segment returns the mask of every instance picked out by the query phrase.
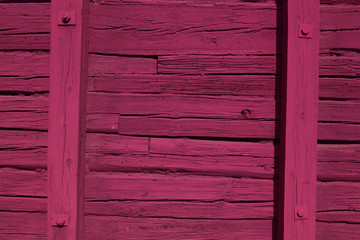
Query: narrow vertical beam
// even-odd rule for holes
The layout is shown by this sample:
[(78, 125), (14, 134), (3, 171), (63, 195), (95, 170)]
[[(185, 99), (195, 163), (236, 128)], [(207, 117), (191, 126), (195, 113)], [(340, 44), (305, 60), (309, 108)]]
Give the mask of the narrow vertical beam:
[(317, 133), (318, 97), (319, 57), (319, 26), (320, 4), (319, 0), (285, 0), (284, 13), (284, 25), (285, 42), (283, 56), (283, 77), (281, 111), (280, 170), (279, 224), (279, 239), (290, 240), (315, 240), (316, 190)]
[(83, 239), (84, 225), (84, 183), (85, 167), (84, 148), (86, 131), (85, 124), (87, 84), (87, 58), (88, 0), (51, 0), (51, 34), (50, 87), (49, 126), (48, 172), (48, 239), (59, 239), (64, 240)]

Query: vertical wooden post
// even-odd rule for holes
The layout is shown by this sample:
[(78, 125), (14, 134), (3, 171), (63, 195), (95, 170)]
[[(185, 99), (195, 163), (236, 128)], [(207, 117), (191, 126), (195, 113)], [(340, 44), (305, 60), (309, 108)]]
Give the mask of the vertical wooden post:
[(51, 0), (51, 34), (50, 87), (48, 169), (48, 239), (59, 239), (64, 240), (83, 239), (84, 225), (84, 188), (85, 162), (84, 153), (86, 129), (85, 123), (87, 84), (87, 56), (88, 0)]
[(319, 60), (319, 25), (320, 5), (319, 0), (286, 0), (284, 8), (285, 19), (284, 24), (285, 43), (283, 56), (284, 66), (282, 100), (282, 105), (280, 151), (280, 184), (281, 188), (279, 200), (279, 239), (290, 240), (315, 240), (316, 190), (317, 137), (318, 94)]

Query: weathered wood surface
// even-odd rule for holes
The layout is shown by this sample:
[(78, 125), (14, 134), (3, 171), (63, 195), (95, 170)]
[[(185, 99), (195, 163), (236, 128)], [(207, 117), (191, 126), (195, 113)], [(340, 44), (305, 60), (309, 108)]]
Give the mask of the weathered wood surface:
[[(167, 1), (161, 2), (155, 1), (151, 4), (128, 4), (120, 1), (110, 2), (106, 1), (101, 4), (92, 4), (90, 18), (91, 29), (90, 34), (90, 50), (94, 52), (149, 55), (183, 53), (187, 52), (196, 53), (206, 53), (213, 52), (233, 54), (246, 52), (257, 53), (276, 54), (276, 36), (277, 32), (276, 19), (278, 14), (276, 4), (272, 3), (242, 3), (233, 5), (211, 4), (202, 4), (189, 5), (185, 2), (180, 1), (176, 4), (172, 4)], [(48, 49), (50, 41), (49, 36), (50, 29), (49, 4), (45, 3), (23, 4), (1, 4), (0, 9), (0, 18), (3, 22), (0, 41), (1, 49), (29, 49), (33, 50)], [(335, 7), (323, 5), (321, 9), (321, 49), (326, 52), (331, 48), (344, 48), (355, 49), (359, 47), (356, 41), (359, 37), (360, 32), (357, 27), (352, 28), (359, 19), (360, 6), (352, 6), (340, 5)], [(325, 3), (333, 3), (338, 0), (325, 0)], [(350, 3), (357, 0), (348, 0), (344, 3)], [(255, 11), (257, 18), (252, 17)], [(176, 16), (172, 11), (176, 8)], [(164, 17), (169, 20), (163, 22)], [(17, 12), (22, 13), (18, 17)]]
[(273, 201), (273, 184), (272, 180), (243, 178), (238, 179), (234, 178), (203, 176), (182, 176), (181, 174), (169, 175), (162, 175), (154, 174), (150, 175), (141, 173), (135, 174), (112, 174), (92, 173), (87, 175), (86, 196), (86, 200), (107, 200), (122, 199), (129, 200), (133, 199), (150, 200), (174, 200), (217, 201), (221, 200), (226, 201)]
[[(99, 76), (93, 77), (94, 83), (94, 91), (98, 92), (117, 93), (138, 93), (149, 94), (153, 93), (160, 94), (204, 95), (229, 95), (274, 97), (276, 92), (276, 85), (280, 79), (274, 76), (239, 75), (214, 75), (202, 76), (194, 75), (190, 76), (174, 75), (150, 75), (128, 74), (116, 74), (109, 76)], [(356, 90), (356, 82), (353, 83)]]
[[(227, 74), (240, 73), (250, 74), (253, 73), (275, 74), (276, 64), (274, 56), (226, 56), (204, 55), (180, 55), (160, 56), (158, 60), (158, 69), (156, 69), (156, 59), (149, 58), (118, 56), (106, 56), (95, 54), (89, 57), (90, 63), (89, 76), (94, 76), (113, 75), (131, 73), (161, 73), (184, 74), (195, 74), (199, 75), (209, 73), (223, 73)], [(0, 52), (0, 64), (8, 66), (0, 70), (0, 76), (12, 76), (29, 78), (49, 76), (49, 55), (45, 52), (19, 52)], [(360, 63), (358, 55), (335, 56), (323, 55), (320, 59), (320, 75), (325, 76), (338, 76), (338, 78), (344, 76), (355, 77), (360, 75)], [(255, 61), (257, 66), (253, 66), (251, 60)]]
[[(241, 75), (205, 75), (201, 76), (195, 75), (188, 76), (176, 75), (149, 75), (127, 74), (116, 74), (109, 76), (98, 76), (90, 78), (94, 81), (94, 86), (92, 91), (112, 93), (145, 93), (195, 95), (228, 95), (251, 96), (274, 97), (279, 96), (279, 90), (280, 78), (275, 76)], [(356, 99), (360, 98), (360, 78), (321, 78), (319, 80), (319, 98), (350, 99)]]
[[(283, 58), (282, 63), (283, 69), (282, 80), (280, 130), (279, 163), (278, 204), (277, 239), (282, 240), (315, 240), (316, 206), (317, 154), (317, 134), (318, 118), (321, 122), (323, 109), (322, 101), (318, 107), (319, 69), (319, 46), (320, 24), (320, 1), (306, 0), (291, 1), (285, 0), (283, 20), (284, 26), (284, 46), (282, 54)], [(307, 30), (302, 24), (311, 24), (311, 29)]]
[[(273, 98), (233, 96), (186, 96), (167, 94), (111, 94), (89, 93), (88, 113), (118, 114), (126, 116), (135, 116), (139, 115), (144, 116), (174, 118), (208, 118), (229, 119), (238, 120), (242, 119), (247, 120), (273, 120), (277, 119), (275, 108), (277, 104)], [(319, 102), (319, 122), (351, 122), (356, 123), (360, 122), (360, 100), (337, 101), (325, 100)]]
[[(47, 195), (48, 199), (47, 222), (47, 232), (49, 240), (58, 240), (62, 239), (73, 240), (84, 240), (84, 230), (85, 226), (84, 215), (84, 201), (86, 162), (85, 156), (86, 124), (86, 115), (88, 72), (88, 39), (89, 17), (89, 0), (52, 0), (51, 5), (51, 33), (50, 66), (49, 109), (49, 122), (48, 129), (49, 133), (48, 148), (48, 184)], [(64, 23), (64, 14), (60, 11), (73, 11), (73, 16), (67, 16), (70, 21), (74, 21), (75, 26), (59, 26), (59, 18)]]
[[(103, 217), (90, 216), (86, 218), (87, 234), (87, 239), (91, 240), (102, 239), (116, 239), (120, 236), (125, 239), (132, 240), (158, 239), (161, 240), (173, 239), (180, 240), (191, 239), (195, 240), (206, 239), (223, 239), (225, 240), (245, 238), (251, 240), (269, 240), (272, 236), (272, 221), (268, 220), (223, 220), (175, 219), (151, 219), (126, 218), (116, 217), (111, 217), (107, 216)], [(107, 231), (102, 231), (102, 229), (107, 229)]]
[(274, 206), (272, 202), (248, 203), (230, 203), (221, 201), (217, 202), (212, 202), (206, 203), (202, 202), (170, 201), (151, 202), (143, 201), (111, 201), (107, 202), (86, 202), (86, 215), (109, 216), (134, 217), (145, 218), (173, 218), (180, 219), (184, 218), (191, 219), (208, 219), (251, 220), (269, 220), (273, 219)]
[[(191, 200), (203, 202), (216, 201), (225, 201), (232, 202), (247, 198), (251, 195), (256, 197), (252, 200), (265, 201), (273, 201), (272, 180), (243, 178), (216, 177), (198, 176), (184, 176), (173, 174), (168, 175), (135, 173), (131, 174), (123, 173), (92, 173), (87, 176), (88, 180), (87, 193), (87, 200), (97, 202), (113, 200), (166, 201), (178, 201)], [(320, 212), (360, 210), (359, 198), (360, 182), (317, 182), (317, 211)], [(2, 180), (0, 184), (0, 194), (8, 196), (33, 197), (43, 197), (45, 202), (46, 192), (46, 171), (39, 171), (19, 170), (7, 168), (2, 168), (0, 172)], [(30, 209), (25, 206), (19, 206), (19, 199), (10, 197), (1, 199), (5, 204), (6, 209), (13, 211), (29, 211)], [(44, 212), (43, 203), (34, 199), (29, 202), (34, 202), (34, 211)], [(132, 179), (133, 188), (125, 185), (116, 185), (108, 183), (120, 182), (126, 179)], [(156, 189), (151, 188), (145, 188), (140, 183), (149, 181), (153, 182), (148, 186), (162, 186)], [(97, 187), (103, 183), (104, 187)], [(183, 195), (184, 190), (188, 193)], [(201, 182), (195, 180), (206, 180)], [(254, 188), (247, 188), (252, 185)], [(93, 203), (88, 203), (89, 207)]]
[[(89, 133), (88, 138), (87, 149), (88, 169), (94, 171), (127, 171), (131, 172), (138, 171), (153, 172), (170, 171), (204, 175), (235, 176), (241, 177), (245, 176), (271, 179), (273, 175), (275, 148), (271, 142), (255, 143), (199, 140), (139, 137), (134, 137), (111, 134)], [(0, 141), (2, 147), (0, 151), (0, 167), (17, 167), (29, 169), (46, 168), (47, 132), (1, 130)], [(360, 181), (358, 170), (360, 151), (360, 144), (318, 144), (318, 179), (325, 181)]]
[[(110, 131), (116, 129), (114, 125), (116, 120), (115, 114), (120, 114), (119, 121), (125, 121), (129, 118), (139, 119), (139, 121), (144, 121), (147, 119), (158, 118), (168, 124), (173, 124), (170, 122), (182, 121), (186, 123), (186, 121), (199, 122), (204, 121), (217, 123), (223, 121), (236, 122), (240, 125), (247, 122), (255, 127), (261, 125), (270, 127), (270, 130), (263, 129), (273, 135), (275, 132), (271, 130), (276, 125), (272, 121), (276, 119), (275, 102), (272, 98), (257, 97), (227, 96), (187, 96), (167, 94), (111, 94), (91, 93), (89, 96), (88, 113), (92, 115), (89, 117), (89, 121), (99, 124), (96, 119), (105, 119), (109, 117), (108, 123), (104, 122), (104, 127), (108, 126)], [(46, 129), (48, 101), (46, 96), (0, 96), (0, 105), (3, 112), (0, 116), (1, 123), (1, 127), (14, 128)], [(326, 129), (327, 123), (334, 123), (331, 125), (345, 125), (344, 123), (360, 123), (360, 116), (359, 112), (360, 104), (358, 100), (337, 101), (331, 100), (324, 100), (319, 102), (319, 117), (320, 125), (324, 123), (324, 127), (327, 131), (324, 134), (328, 135), (335, 130), (330, 127)], [(355, 132), (358, 124), (346, 125), (346, 127), (353, 128)], [(118, 125), (122, 129), (127, 127), (124, 122)], [(194, 104), (201, 107), (194, 109)], [(135, 122), (128, 122), (135, 126)], [(93, 115), (101, 114), (97, 117)], [(140, 115), (145, 117), (135, 117)], [(320, 134), (320, 139), (323, 139)], [(250, 133), (244, 135), (248, 136)]]
[(45, 213), (28, 213), (20, 212), (16, 213), (12, 212), (0, 212), (0, 219), (3, 219), (0, 222), (0, 238), (4, 240), (19, 240), (24, 239), (39, 240), (43, 240), (47, 239), (46, 230), (46, 221), (47, 217)]
[(203, 119), (192, 119), (188, 118), (178, 119), (165, 118), (147, 117), (130, 117), (120, 116), (119, 121), (119, 128), (118, 130), (120, 134), (146, 136), (151, 136), (190, 137), (208, 137), (231, 138), (238, 138), (271, 139), (275, 139), (275, 125), (273, 121), (249, 120)]
[(336, 239), (343, 240), (347, 240), (349, 239), (354, 240), (358, 239), (360, 233), (358, 224), (336, 223), (317, 222), (316, 227), (316, 239), (321, 240)]
[[(237, 74), (277, 74), (275, 73), (281, 69), (276, 69), (276, 56), (226, 56), (204, 55), (170, 55), (168, 56), (159, 56), (158, 61), (158, 73), (166, 74), (222, 74), (226, 73)], [(360, 67), (360, 62), (358, 58), (349, 56), (333, 56), (323, 55), (320, 59), (320, 76), (352, 76), (354, 77), (359, 76)]]

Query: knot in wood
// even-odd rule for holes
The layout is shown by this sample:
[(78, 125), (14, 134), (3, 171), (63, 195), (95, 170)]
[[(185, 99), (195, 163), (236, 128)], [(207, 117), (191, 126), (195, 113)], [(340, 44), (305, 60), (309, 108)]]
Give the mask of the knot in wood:
[(251, 111), (247, 109), (243, 109), (245, 110), (242, 110), (241, 114), (244, 118), (248, 118), (251, 113)]

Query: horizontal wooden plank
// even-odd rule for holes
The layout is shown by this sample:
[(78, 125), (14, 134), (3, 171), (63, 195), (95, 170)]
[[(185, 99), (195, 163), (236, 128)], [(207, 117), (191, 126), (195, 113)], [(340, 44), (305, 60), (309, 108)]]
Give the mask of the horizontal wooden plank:
[[(271, 142), (257, 143), (226, 141), (216, 141), (188, 139), (180, 139), (137, 137), (123, 136), (115, 134), (87, 133), (87, 149), (88, 169), (94, 171), (145, 171), (156, 172), (161, 171), (188, 172), (193, 174), (231, 176), (244, 176), (262, 178), (272, 178), (273, 173), (275, 148)], [(0, 152), (0, 167), (16, 167), (33, 169), (40, 168), (46, 168), (46, 162), (47, 132), (0, 130), (0, 144), (2, 148)], [(360, 157), (360, 146), (356, 144), (318, 144), (318, 179), (325, 181), (360, 181), (359, 175), (357, 171)]]
[(134, 115), (176, 118), (186, 117), (201, 118), (240, 119), (275, 119), (275, 100), (271, 98), (251, 97), (213, 96), (191, 96), (148, 94), (101, 94), (90, 93), (88, 96), (88, 113), (103, 113), (112, 114), (116, 113), (122, 115)]
[(165, 173), (181, 173), (185, 175), (196, 175), (238, 177), (249, 177), (265, 179), (273, 179), (274, 158), (261, 158), (237, 156), (211, 157), (183, 156), (159, 155), (153, 155), (149, 156), (145, 155), (140, 155), (126, 154), (122, 155), (92, 154), (88, 154), (87, 157), (88, 158), (89, 170), (96, 171), (127, 172), (142, 172)]
[(337, 101), (330, 101), (324, 100), (326, 101), (319, 101), (319, 105), (318, 116), (319, 121), (338, 122), (354, 122), (358, 123), (360, 120), (360, 102), (359, 100)]
[(316, 217), (317, 221), (322, 222), (340, 223), (359, 224), (360, 224), (360, 210), (355, 210), (351, 211), (338, 211), (322, 212), (318, 212), (316, 215)]
[[(212, 177), (202, 176), (185, 176), (173, 174), (167, 175), (135, 173), (131, 174), (121, 173), (116, 174), (96, 173), (89, 173), (86, 178), (86, 200), (113, 200), (117, 199), (126, 200), (136, 199), (141, 200), (177, 200), (216, 201), (220, 200), (227, 201), (273, 201), (273, 185), (272, 180), (243, 178)], [(37, 171), (19, 170), (8, 168), (1, 168), (0, 175), (2, 180), (0, 184), (0, 195), (13, 196), (28, 196), (45, 197), (47, 193), (47, 179), (45, 170)]]
[(23, 92), (30, 93), (45, 92), (49, 91), (49, 78), (47, 77), (36, 77), (32, 78), (16, 77), (1, 77), (0, 75), (0, 91), (5, 92)]
[(0, 62), (1, 66), (7, 66), (0, 69), (0, 76), (10, 76), (27, 78), (42, 77), (49, 77), (49, 60), (50, 60), (48, 52), (31, 52), (17, 51), (15, 52), (0, 52)]
[(1, 211), (18, 212), (31, 212), (46, 213), (47, 211), (47, 199), (43, 198), (20, 197), (10, 197), (2, 196), (1, 195), (0, 200)]
[[(276, 56), (226, 56), (204, 55), (170, 55), (168, 56), (159, 56), (158, 61), (158, 73), (167, 74), (222, 74), (226, 73), (237, 74), (281, 74), (281, 69), (276, 67)], [(320, 58), (320, 76), (360, 76), (360, 62), (358, 57), (340, 56), (324, 56)]]
[(165, 74), (223, 74), (227, 73), (234, 74), (276, 74), (276, 56), (226, 56), (204, 55), (169, 55), (167, 56), (158, 56), (158, 73)]
[(359, 99), (360, 97), (360, 78), (320, 78), (319, 81), (319, 98), (326, 98), (347, 99)]
[(336, 223), (317, 222), (316, 225), (316, 239), (319, 240), (326, 240), (331, 239), (346, 240), (350, 239), (354, 240), (359, 238), (358, 237), (360, 233), (360, 229), (358, 224)]
[(317, 166), (318, 176), (318, 180), (327, 181), (360, 181), (359, 169), (360, 159), (360, 144), (318, 144), (318, 162)]
[(118, 131), (118, 123), (119, 115), (117, 114), (87, 114), (87, 120), (86, 125), (88, 133), (89, 132), (96, 132), (113, 133), (117, 133)]
[[(270, 76), (265, 75), (261, 76), (255, 75), (209, 75), (199, 76), (193, 75), (189, 76), (173, 75), (155, 75), (117, 74), (113, 76), (100, 76), (91, 78), (94, 82), (94, 91), (114, 93), (148, 93), (202, 95), (228, 95), (251, 96), (259, 96), (272, 97), (279, 96), (278, 90), (280, 83), (280, 77)], [(360, 78), (339, 78), (320, 78), (319, 95), (320, 98), (353, 99), (358, 99), (360, 96)]]
[[(129, 173), (92, 173), (87, 175), (87, 191), (86, 195), (88, 200), (130, 200), (134, 199), (143, 200), (172, 200), (217, 201), (273, 201), (273, 181), (264, 179), (237, 178), (221, 177), (199, 176), (185, 176), (177, 174), (163, 175), (159, 174)], [(360, 182), (318, 182), (317, 187), (317, 211), (321, 212), (339, 210), (360, 210), (360, 203), (358, 194), (360, 191)], [(27, 196), (46, 197), (47, 187), (47, 179), (45, 170), (37, 171), (19, 170), (7, 168), (1, 168), (0, 173), (2, 181), (0, 183), (0, 195), (13, 196)]]
[(360, 129), (360, 125), (358, 124), (354, 124), (334, 123), (319, 123), (318, 126), (318, 139), (321, 140), (343, 141), (359, 141)]
[(40, 240), (47, 239), (47, 231), (46, 227), (47, 217), (45, 213), (28, 213), (4, 212), (0, 212), (0, 238), (4, 240), (18, 240), (23, 239)]
[[(192, 219), (140, 218), (131, 218), (100, 216), (87, 216), (85, 219), (85, 227), (86, 239), (90, 240), (107, 239), (117, 239), (120, 235), (122, 239), (133, 240), (146, 240), (150, 239), (165, 240), (171, 239), (178, 240), (193, 239), (191, 240), (216, 239), (221, 239), (228, 240), (233, 239), (264, 240), (268, 240), (272, 239), (272, 220), (210, 220)], [(107, 229), (105, 232), (103, 229)]]
[[(279, 84), (280, 79), (273, 76), (239, 75), (223, 75), (201, 76), (162, 75), (136, 75), (120, 74), (122, 75), (108, 76), (102, 76), (94, 77), (94, 91), (102, 92), (125, 93), (149, 93), (202, 95), (231, 95), (254, 96), (259, 96), (274, 97), (276, 85)], [(356, 81), (353, 85), (356, 87)]]
[[(0, 64), (7, 67), (0, 69), (0, 76), (13, 77), (22, 78), (23, 81), (41, 77), (48, 77), (50, 69), (49, 66), (50, 57), (48, 52), (44, 52), (38, 51), (34, 52), (18, 51), (12, 51), (10, 52), (0, 52)], [(157, 60), (153, 58), (130, 56), (110, 56), (95, 54), (89, 54), (89, 76), (102, 76), (127, 73), (130, 74), (136, 73), (141, 74), (147, 73), (148, 74), (154, 74), (157, 70)]]
[[(201, 53), (218, 52), (232, 54), (247, 53), (259, 53), (276, 54), (276, 29), (277, 7), (274, 1), (262, 4), (254, 3), (240, 3), (236, 1), (231, 4), (224, 2), (203, 2), (189, 5), (186, 1), (177, 1), (176, 5), (168, 1), (150, 1), (145, 4), (127, 4), (121, 1), (91, 5), (90, 23), (91, 27), (90, 36), (90, 48), (92, 52), (151, 55), (182, 53)], [(21, 4), (16, 3), (12, 4), (3, 4), (0, 9), (0, 20), (5, 23), (0, 29), (1, 34), (0, 43), (1, 49), (16, 50), (49, 49), (50, 12), (48, 3)], [(358, 48), (354, 39), (358, 38), (359, 32), (354, 25), (358, 18), (360, 10), (359, 6), (352, 6), (340, 5), (335, 7), (323, 5), (321, 9), (321, 27), (322, 31), (321, 44), (322, 49), (326, 51), (331, 48)], [(326, 3), (331, 4), (340, 0), (322, 0)], [(343, 33), (338, 30), (350, 30), (356, 30)], [(348, 3), (355, 0), (341, 0)], [(323, 32), (328, 30), (337, 30), (332, 32)], [(255, 13), (257, 18), (250, 17)], [(176, 8), (176, 16), (172, 11)]]
[(0, 195), (13, 196), (26, 196), (47, 197), (47, 178), (45, 170), (34, 171), (22, 170), (18, 170), (10, 168), (0, 168), (0, 178), (2, 179), (0, 182)]
[(360, 182), (318, 182), (317, 187), (317, 211), (350, 210), (360, 210)]
[(134, 137), (122, 136), (114, 134), (87, 133), (87, 144), (86, 151), (89, 153), (110, 154), (113, 155), (134, 154), (143, 155), (148, 154), (149, 144), (149, 138), (145, 137), (146, 138)]
[(92, 173), (87, 175), (85, 197), (88, 200), (113, 200), (117, 199), (128, 200), (134, 199), (145, 200), (185, 200), (208, 201), (215, 201), (219, 200), (228, 201), (273, 201), (273, 180), (242, 178), (237, 179), (235, 178), (196, 176), (168, 175), (146, 174), (126, 174), (122, 173), (116, 174)]
[[(275, 99), (258, 97), (259, 98), (228, 96), (197, 96), (146, 94), (107, 94), (89, 93), (88, 118), (88, 131), (94, 131), (119, 133), (131, 135), (168, 136), (196, 136), (242, 138), (275, 138)], [(319, 102), (319, 139), (328, 140), (358, 140), (360, 115), (358, 114), (360, 107), (360, 102), (356, 100), (340, 101), (323, 100)], [(1, 96), (0, 105), (3, 111), (0, 115), (0, 127), (5, 128), (47, 130), (47, 96)]]
[(94, 54), (89, 54), (89, 76), (97, 76), (110, 75), (122, 73), (128, 73), (132, 74), (136, 73), (141, 74), (153, 74), (157, 73), (157, 60), (154, 58), (135, 57), (117, 56), (110, 56)]
[(212, 203), (192, 202), (183, 202), (179, 201), (163, 202), (121, 201), (112, 201), (108, 202), (87, 202), (85, 211), (87, 215), (119, 216), (124, 217), (135, 217), (144, 218), (148, 217), (157, 218), (169, 218), (206, 219), (229, 219), (234, 220), (249, 219), (266, 219), (271, 220), (273, 217), (274, 208), (273, 203), (269, 202), (253, 203), (238, 203), (216, 202)]
[[(142, 54), (151, 55), (185, 53), (183, 52), (200, 53), (219, 52), (233, 54), (240, 53), (260, 53), (265, 54), (274, 53), (276, 46), (276, 23), (276, 8), (275, 4), (259, 5), (247, 3), (237, 6), (189, 6), (184, 4), (180, 5), (135, 5), (127, 4), (93, 5), (90, 9), (90, 51), (95, 52), (125, 54)], [(256, 18), (248, 17), (255, 14)]]
[(121, 116), (119, 120), (119, 133), (127, 135), (158, 136), (185, 137), (200, 137), (245, 138), (272, 139), (275, 138), (275, 126), (274, 121), (248, 120), (233, 120), (211, 119), (189, 119), (185, 118), (181, 119), (161, 118), (151, 117), (127, 117)]
[[(157, 72), (162, 73), (166, 72), (170, 73), (189, 74), (214, 73), (229, 74), (234, 73), (249, 74), (253, 73), (276, 74), (275, 56), (230, 56), (196, 55), (160, 56), (158, 70), (156, 70), (156, 59), (151, 58), (116, 56), (107, 56), (94, 54), (90, 54), (89, 75), (107, 79), (115, 75), (117, 79), (127, 73), (152, 74)], [(0, 76), (7, 76), (0, 78), (5, 80), (9, 77), (13, 77), (18, 81), (35, 81), (34, 78), (49, 77), (49, 54), (45, 52), (27, 52), (17, 51), (15, 52), (0, 52), (0, 64), (7, 67), (0, 70)], [(323, 76), (352, 76), (350, 77), (360, 76), (360, 67), (359, 57), (355, 56), (326, 56), (320, 57), (320, 74)], [(236, 87), (239, 87), (239, 83), (244, 84), (245, 76), (213, 76), (209, 77), (203, 77), (201, 81), (210, 81), (207, 85), (214, 83), (217, 78), (224, 77), (219, 84), (225, 81), (233, 82), (236, 77), (238, 81)], [(248, 79), (260, 79), (265, 84), (269, 85), (269, 80), (270, 76), (248, 76)], [(183, 79), (188, 81), (196, 77), (180, 78), (176, 76), (171, 76), (174, 85)], [(153, 76), (150, 78), (156, 78), (161, 85), (169, 76)], [(353, 80), (340, 80), (337, 84), (341, 84), (343, 81), (347, 84), (351, 83), (357, 85), (356, 79)], [(102, 80), (97, 80), (98, 84)], [(275, 85), (270, 88), (274, 89)], [(114, 91), (119, 88), (117, 86)]]
[[(141, 218), (152, 217), (176, 218), (215, 219), (266, 219), (270, 220), (273, 218), (274, 206), (272, 202), (246, 203), (239, 203), (215, 202), (206, 203), (200, 202), (168, 201), (143, 201), (111, 201), (107, 202), (85, 202), (85, 215), (119, 216), (124, 217), (137, 217)], [(12, 212), (33, 212), (46, 213), (47, 209), (47, 200), (42, 198), (16, 197), (5, 197), (0, 197), (1, 210)]]

